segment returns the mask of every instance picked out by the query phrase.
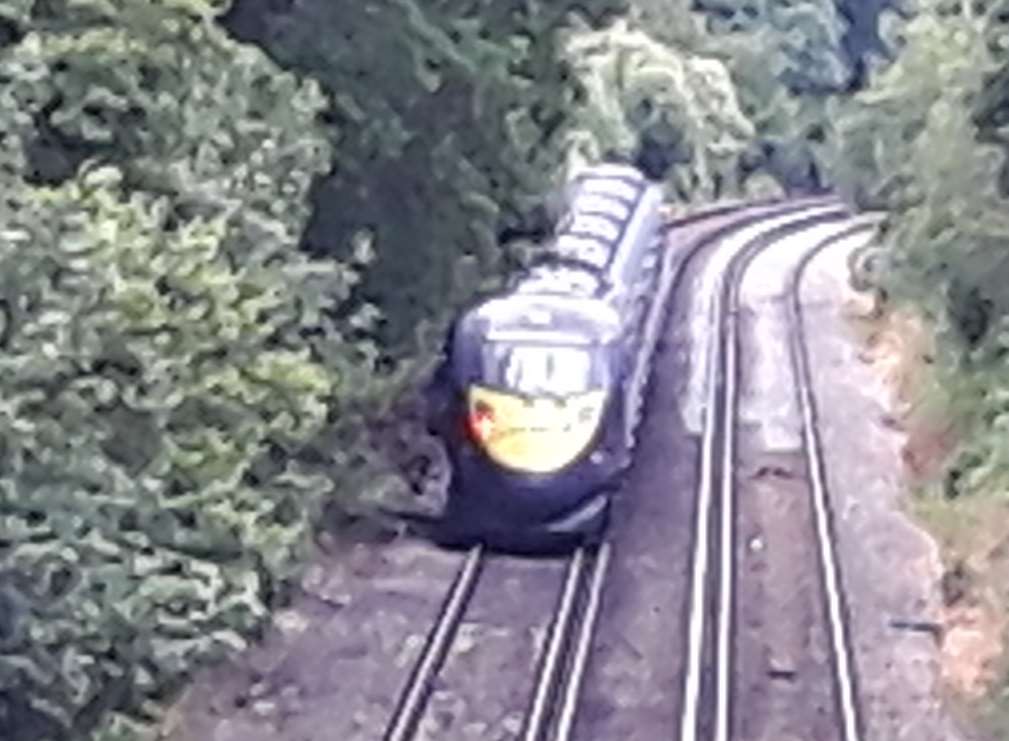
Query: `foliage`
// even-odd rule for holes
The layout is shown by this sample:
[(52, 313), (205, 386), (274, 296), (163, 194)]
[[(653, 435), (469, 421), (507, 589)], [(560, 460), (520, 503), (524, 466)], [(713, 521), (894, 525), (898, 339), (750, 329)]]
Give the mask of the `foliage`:
[[(938, 104), (966, 112), (986, 70), (992, 69), (982, 45), (978, 23), (958, 22), (923, 13), (903, 29), (904, 49), (894, 64), (874, 70), (869, 87), (849, 101), (831, 100), (829, 111), (835, 122), (839, 149), (833, 156), (835, 176), (845, 187), (857, 193), (860, 201), (873, 207), (903, 210), (920, 198), (920, 190), (912, 186), (912, 181), (924, 182), (931, 175), (915, 172), (916, 168), (929, 166), (929, 158), (919, 159), (921, 138)], [(972, 147), (973, 131), (961, 130), (967, 137), (956, 142), (967, 148)], [(988, 180), (969, 187), (987, 187)]]
[[(218, 8), (198, 0), (53, 0), (35, 5), (4, 3), (2, 15), (19, 23), (17, 40), (0, 51), (0, 572), (0, 737), (17, 741), (47, 738), (126, 738), (155, 717), (170, 687), (201, 663), (239, 647), (265, 616), (272, 596), (303, 557), (308, 527), (333, 481), (295, 459), (301, 447), (322, 429), (331, 410), (375, 395), (372, 349), (341, 334), (333, 317), (349, 297), (358, 272), (354, 263), (314, 262), (296, 251), (312, 177), (327, 167), (329, 148), (317, 116), (325, 103), (317, 88), (279, 70), (258, 50), (237, 44), (211, 21)], [(367, 310), (340, 326), (367, 324)]]
[(431, 355), (446, 319), (475, 293), (495, 286), (515, 255), (499, 243), (544, 232), (543, 194), (578, 160), (644, 149), (646, 163), (669, 170), (670, 193), (687, 201), (833, 185), (862, 205), (890, 209), (887, 289), (923, 307), (938, 325), (940, 383), (965, 432), (963, 451), (946, 490), (1006, 484), (1009, 332), (1006, 194), (1009, 190), (1009, 22), (1005, 2), (923, 0), (880, 16), (878, 37), (855, 51), (849, 26), (875, 25), (879, 2), (843, 16), (831, 0), (605, 0), (515, 3), (402, 0), (368, 3), (177, 0), (0, 0), (0, 646), (0, 737), (23, 741), (48, 738), (134, 739), (157, 714), (172, 687), (197, 665), (244, 644), (304, 555), (309, 527), (326, 499), (349, 509), (393, 486), (363, 443), (369, 420)]
[[(828, 1), (767, 5), (745, 30), (722, 25), (713, 34), (703, 21), (721, 11), (692, 12), (689, 4), (635, 0), (625, 25), (611, 24), (626, 4), (615, 0), (574, 3), (423, 3), (413, 0), (347, 7), (320, 0), (280, 5), (263, 0), (240, 0), (224, 21), (236, 36), (260, 44), (283, 65), (315, 76), (333, 96), (327, 118), (333, 122), (336, 166), (314, 194), (315, 211), (303, 244), (310, 253), (346, 257), (353, 236), (364, 232), (373, 239), (377, 260), (354, 296), (383, 307), (377, 340), (392, 361), (402, 361), (429, 353), (446, 320), (478, 290), (491, 288), (510, 262), (497, 244), (517, 236), (541, 235), (547, 225), (539, 203), (573, 157), (590, 157), (612, 148), (629, 155), (641, 137), (657, 171), (673, 163), (673, 193), (684, 199), (779, 189), (767, 172), (797, 189), (810, 186), (811, 155), (803, 142), (793, 147), (796, 92), (841, 88), (850, 74), (839, 45), (844, 26)], [(777, 67), (752, 58), (773, 42)]]
[(874, 69), (869, 88), (831, 110), (838, 120), (837, 178), (863, 202), (890, 209), (886, 286), (897, 299), (916, 303), (936, 324), (939, 357), (937, 372), (951, 412), (963, 430), (961, 449), (942, 488), (949, 497), (968, 490), (1003, 489), (1009, 482), (1009, 451), (1004, 447), (1002, 430), (1009, 421), (1004, 362), (1009, 353), (1009, 259), (1004, 248), (1009, 240), (1008, 204), (1000, 184), (1006, 161), (999, 121), (1005, 111), (998, 88), (1007, 68), (1005, 58), (992, 54), (992, 24), (996, 22), (997, 7), (937, 2), (925, 4), (908, 23), (890, 26), (889, 38), (902, 49), (894, 63)]
[(643, 31), (621, 21), (603, 30), (574, 29), (566, 34), (564, 57), (584, 90), (583, 101), (572, 110), (575, 116), (571, 138), (577, 145), (569, 154), (580, 154), (584, 160), (597, 160), (607, 149), (633, 154), (642, 139), (662, 150), (672, 168), (668, 176), (675, 191), (683, 200), (708, 200), (739, 190), (737, 161), (755, 134), (753, 124), (740, 111), (735, 87), (723, 62), (658, 42)]
[(378, 4), (351, 4), (314, 0), (281, 8), (264, 0), (242, 0), (225, 20), (236, 36), (259, 43), (284, 65), (315, 76), (333, 96), (328, 118), (334, 123), (336, 158), (334, 169), (314, 194), (316, 209), (304, 242), (309, 252), (345, 258), (352, 235), (364, 231), (374, 237), (376, 259), (357, 295), (383, 307), (379, 339), (386, 352), (399, 360), (433, 348), (432, 339), (417, 336), (418, 327), (432, 322), (442, 327), (450, 314), (503, 270), (497, 237), (536, 232), (546, 224), (531, 214), (561, 162), (568, 110), (576, 93), (566, 68), (558, 64), (554, 36), (574, 8), (593, 23), (623, 5), (615, 0), (573, 3), (429, 2), (402, 0)]
[(829, 167), (824, 165), (818, 151), (829, 132), (831, 122), (823, 106), (827, 99), (845, 94), (857, 81), (858, 60), (851, 57), (845, 43), (848, 26), (831, 0), (796, 0), (786, 3), (769, 0), (703, 0), (699, 2), (640, 0), (634, 4), (639, 21), (658, 41), (704, 58), (721, 61), (729, 71), (740, 111), (748, 119), (753, 130), (745, 149), (737, 158), (738, 182), (754, 178), (793, 193), (822, 189), (830, 183)]
[[(832, 0), (800, 0), (796, 2), (782, 2), (778, 0), (698, 0), (693, 7), (706, 15), (708, 29), (724, 43), (731, 44), (736, 53), (771, 61), (766, 70), (788, 90), (797, 94), (819, 93), (842, 90), (847, 87), (853, 70), (843, 48), (842, 41), (846, 26)], [(757, 74), (760, 67), (751, 66), (739, 71)]]
[[(987, 11), (984, 28), (985, 40), (988, 52), (992, 59), (1002, 60), (999, 68), (988, 77), (974, 104), (974, 122), (978, 125), (978, 141), (997, 145), (1009, 155), (1009, 1), (993, 2)], [(999, 174), (999, 187), (1003, 196), (1009, 196), (1009, 159)]]

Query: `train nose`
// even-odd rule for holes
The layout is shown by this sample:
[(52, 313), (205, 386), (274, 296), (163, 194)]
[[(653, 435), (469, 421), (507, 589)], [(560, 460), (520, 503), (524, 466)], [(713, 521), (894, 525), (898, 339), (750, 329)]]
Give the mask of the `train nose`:
[(493, 462), (510, 471), (531, 474), (552, 474), (560, 471), (574, 462), (589, 448), (597, 433), (605, 401), (605, 392), (601, 390), (554, 398), (524, 398), (475, 386), (470, 388), (468, 408), (468, 427), (473, 441)]

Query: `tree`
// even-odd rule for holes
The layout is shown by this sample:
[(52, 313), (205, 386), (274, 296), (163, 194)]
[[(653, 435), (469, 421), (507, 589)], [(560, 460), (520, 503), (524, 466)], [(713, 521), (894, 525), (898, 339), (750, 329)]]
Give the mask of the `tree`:
[(843, 40), (847, 26), (832, 0), (699, 0), (694, 5), (694, 9), (704, 14), (711, 33), (737, 48), (733, 50), (741, 54), (747, 49), (771, 62), (768, 71), (793, 94), (826, 93), (847, 89), (854, 70), (844, 48)]
[(286, 67), (314, 76), (333, 97), (327, 116), (334, 124), (336, 165), (314, 194), (315, 212), (303, 242), (307, 252), (347, 258), (351, 236), (363, 230), (373, 235), (376, 260), (355, 295), (383, 308), (377, 339), (392, 361), (402, 361), (433, 349), (430, 340), (416, 337), (418, 326), (433, 324), (439, 328), (480, 289), (494, 287), (507, 266), (498, 241), (543, 231), (548, 225), (536, 212), (563, 160), (563, 140), (576, 87), (568, 69), (558, 62), (556, 33), (574, 12), (597, 24), (624, 5), (618, 0), (594, 0), (590, 2), (510, 3), (488, 0), (471, 3), (395, 1), (372, 5), (314, 0), (279, 6), (266, 0), (241, 0), (224, 21), (237, 37), (258, 43)]
[(1009, 419), (1004, 364), (1009, 348), (1009, 264), (1004, 247), (1009, 237), (1006, 197), (998, 185), (1007, 159), (999, 138), (997, 88), (1004, 62), (992, 53), (990, 32), (997, 15), (996, 7), (954, 2), (925, 3), (910, 21), (890, 24), (885, 37), (901, 51), (894, 62), (873, 69), (868, 87), (847, 104), (836, 103), (831, 114), (837, 121), (837, 150), (831, 155), (839, 181), (867, 205), (888, 209), (887, 271), (883, 278), (892, 296), (919, 306), (936, 327), (938, 360), (937, 385), (962, 432), (960, 450), (949, 468), (945, 492), (1005, 487), (1009, 458), (1001, 430)]
[(303, 557), (310, 520), (334, 482), (296, 459), (299, 451), (341, 406), (376, 393), (373, 350), (340, 332), (367, 319), (367, 312), (335, 322), (357, 278), (356, 264), (313, 261), (295, 249), (308, 215), (307, 194), (313, 177), (328, 167), (330, 149), (318, 116), (325, 102), (317, 87), (279, 70), (259, 50), (233, 42), (212, 20), (220, 8), (200, 0), (51, 0), (45, 3), (4, 4), (2, 16), (16, 31), (0, 53), (0, 521), (0, 737), (17, 741), (51, 738), (126, 738), (156, 716), (168, 690), (194, 667), (236, 648), (264, 620), (270, 600)]
[[(996, 145), (1009, 155), (1009, 3), (1003, 0), (985, 4), (985, 34), (988, 51), (992, 59), (1003, 60), (999, 67), (987, 78), (975, 104), (975, 122), (978, 127), (980, 141)], [(1000, 172), (999, 183), (1002, 194), (1009, 197), (1009, 166), (1004, 166)]]
[(564, 58), (585, 91), (583, 101), (572, 107), (573, 125), (569, 138), (579, 145), (571, 150), (586, 160), (596, 160), (608, 149), (631, 155), (643, 141), (662, 148), (672, 167), (669, 177), (675, 193), (685, 201), (708, 200), (739, 192), (741, 184), (736, 179), (738, 160), (755, 133), (752, 123), (740, 112), (736, 89), (724, 64), (717, 59), (707, 58), (673, 46), (665, 45), (622, 20), (603, 30), (582, 29), (565, 34)]
[(709, 29), (729, 57), (734, 79), (739, 88), (742, 110), (753, 121), (758, 133), (749, 151), (748, 166), (771, 174), (790, 190), (809, 190), (825, 187), (829, 180), (816, 155), (817, 148), (828, 134), (830, 121), (824, 114), (826, 100), (849, 90), (856, 70), (846, 51), (844, 42), (848, 24), (838, 11), (833, 0), (760, 1), (702, 0), (697, 7), (707, 16)]

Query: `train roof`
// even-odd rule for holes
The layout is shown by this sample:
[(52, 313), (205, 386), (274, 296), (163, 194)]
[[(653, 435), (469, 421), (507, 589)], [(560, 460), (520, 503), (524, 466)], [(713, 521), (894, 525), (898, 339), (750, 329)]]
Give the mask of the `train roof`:
[(471, 320), (480, 324), (480, 334), (489, 341), (514, 342), (547, 342), (557, 344), (583, 344), (609, 341), (619, 333), (619, 318), (615, 310), (603, 301), (592, 298), (544, 293), (513, 293), (486, 301), (471, 312)]
[(571, 182), (567, 207), (555, 230), (550, 248), (554, 261), (570, 264), (580, 263), (585, 269), (598, 275), (601, 289), (605, 284), (614, 285), (620, 281), (636, 240), (651, 234), (661, 219), (662, 188), (631, 166), (613, 164), (603, 164), (584, 169)]
[(628, 310), (629, 286), (638, 280), (636, 271), (643, 255), (642, 241), (656, 239), (662, 195), (660, 187), (630, 165), (606, 163), (583, 168), (570, 180), (567, 207), (550, 240), (533, 267), (511, 285), (506, 293), (490, 299), (469, 311), (459, 323), (460, 332), (476, 334), (488, 341), (545, 342), (577, 344), (607, 342), (619, 335), (622, 320), (620, 312)]

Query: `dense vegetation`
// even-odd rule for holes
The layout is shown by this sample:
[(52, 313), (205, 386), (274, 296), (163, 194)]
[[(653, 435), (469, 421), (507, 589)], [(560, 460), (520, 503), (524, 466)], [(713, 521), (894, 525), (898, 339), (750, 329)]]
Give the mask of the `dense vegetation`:
[(1009, 5), (929, 0), (895, 9), (853, 0), (641, 0), (340, 3), (329, 0), (0, 0), (0, 737), (20, 741), (54, 738), (139, 739), (188, 672), (254, 636), (309, 549), (311, 529), (324, 505), (357, 511), (391, 479), (365, 442), (366, 422), (424, 370), (448, 315), (476, 292), (494, 285), (516, 256), (500, 244), (539, 233), (547, 221), (540, 202), (571, 162), (609, 150), (640, 151), (647, 166), (667, 172), (670, 198), (693, 203), (734, 195), (836, 187), (864, 206), (889, 210), (887, 268), (878, 278), (897, 299), (914, 303), (936, 324), (939, 344), (936, 380), (961, 427), (961, 446), (945, 481), (948, 495), (1005, 487), (1009, 450), (1004, 441), (1009, 264), (1002, 252), (1009, 237)]
[(336, 320), (357, 277), (354, 261), (313, 261), (295, 249), (309, 214), (306, 196), (313, 177), (326, 169), (331, 149), (318, 115), (326, 103), (317, 85), (281, 71), (255, 47), (239, 45), (211, 21), (204, 3), (67, 2), (5, 6), (8, 44), (0, 57), (0, 302), (3, 317), (0, 381), (0, 738), (66, 738), (104, 721), (108, 739), (155, 715), (165, 691), (197, 660), (237, 647), (264, 616), (273, 591), (305, 556), (309, 523), (332, 482), (293, 457), (323, 427), (334, 401), (367, 395), (374, 357), (343, 335), (354, 319)]

